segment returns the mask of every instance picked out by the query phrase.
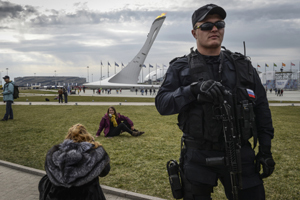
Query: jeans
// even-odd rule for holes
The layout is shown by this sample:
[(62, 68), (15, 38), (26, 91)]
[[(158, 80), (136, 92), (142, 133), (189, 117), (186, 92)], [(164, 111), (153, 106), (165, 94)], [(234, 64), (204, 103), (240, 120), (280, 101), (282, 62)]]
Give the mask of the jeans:
[(124, 131), (129, 133), (132, 134), (132, 130), (130, 129), (130, 125), (126, 122), (122, 122), (124, 123), (121, 123), (116, 127), (113, 128), (111, 127), (109, 132), (106, 137), (112, 137), (117, 136), (121, 134), (121, 131)]
[(59, 94), (59, 103), (63, 103), (63, 99), (62, 94)]
[(67, 97), (69, 96), (67, 95), (69, 94), (65, 93), (64, 94), (65, 103), (69, 102), (68, 101)]
[(13, 114), (12, 105), (13, 101), (7, 101), (6, 104), (6, 112), (3, 119), (8, 120), (8, 119), (9, 115), (11, 117), (9, 119), (13, 119)]

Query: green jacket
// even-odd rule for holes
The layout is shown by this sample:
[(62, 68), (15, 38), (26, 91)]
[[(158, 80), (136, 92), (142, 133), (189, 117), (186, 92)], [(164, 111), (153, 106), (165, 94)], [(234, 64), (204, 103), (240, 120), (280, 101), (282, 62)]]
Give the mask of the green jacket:
[(3, 89), (3, 100), (4, 102), (9, 101), (14, 101), (13, 95), (14, 91), (14, 82), (12, 81), (8, 82), (10, 83), (5, 83)]

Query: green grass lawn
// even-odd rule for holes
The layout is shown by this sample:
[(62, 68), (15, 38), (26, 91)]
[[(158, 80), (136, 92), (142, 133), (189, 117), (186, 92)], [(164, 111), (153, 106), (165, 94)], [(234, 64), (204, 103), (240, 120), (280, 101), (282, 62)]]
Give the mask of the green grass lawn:
[[(130, 117), (134, 121), (136, 129), (147, 132), (140, 137), (133, 137), (128, 134), (124, 133), (121, 136), (109, 139), (103, 137), (103, 133), (96, 140), (101, 142), (111, 158), (111, 170), (108, 176), (100, 179), (100, 183), (109, 186), (168, 199), (172, 199), (172, 195), (170, 190), (166, 168), (166, 162), (171, 159), (178, 159), (180, 151), (180, 143), (181, 133), (176, 124), (177, 119), (177, 115), (167, 116), (160, 116), (154, 106), (116, 106), (117, 111)], [(14, 121), (0, 122), (0, 159), (39, 169), (43, 169), (46, 152), (54, 145), (62, 142), (68, 130), (68, 128), (77, 123), (83, 123), (91, 134), (95, 135), (101, 118), (108, 108), (108, 106), (13, 106), (15, 117)], [(274, 174), (265, 180), (265, 184), (267, 199), (273, 200), (292, 199), (299, 199), (300, 184), (300, 146), (299, 142), (300, 138), (300, 125), (299, 121), (300, 117), (300, 107), (271, 107), (274, 124), (275, 132), (272, 149), (274, 158), (276, 162), (276, 168)], [(220, 185), (214, 190), (213, 199), (220, 200), (225, 198), (222, 186)], [(5, 106), (0, 106), (0, 115), (4, 114)]]

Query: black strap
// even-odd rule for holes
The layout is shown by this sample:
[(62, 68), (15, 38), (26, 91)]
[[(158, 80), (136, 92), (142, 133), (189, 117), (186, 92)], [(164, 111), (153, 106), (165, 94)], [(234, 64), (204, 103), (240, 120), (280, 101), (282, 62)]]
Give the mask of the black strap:
[(203, 80), (207, 80), (212, 79), (209, 77), (213, 77), (211, 70), (209, 70), (203, 57), (201, 54), (197, 54), (191, 47), (191, 51), (189, 55), (187, 56), (188, 60), (189, 68), (190, 66), (191, 76), (192, 76), (194, 80), (192, 81), (198, 81), (202, 79)]

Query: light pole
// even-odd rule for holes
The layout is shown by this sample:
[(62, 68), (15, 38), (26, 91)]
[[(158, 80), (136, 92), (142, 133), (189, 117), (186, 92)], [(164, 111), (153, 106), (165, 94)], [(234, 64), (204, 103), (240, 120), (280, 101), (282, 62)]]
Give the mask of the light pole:
[(6, 68), (7, 72), (7, 76), (8, 74), (8, 68)]
[(93, 81), (93, 74), (91, 74), (92, 76), (92, 83)]
[(54, 76), (55, 86), (55, 90), (57, 86), (56, 85), (56, 70), (54, 71), (55, 73), (55, 78)]
[(87, 82), (89, 82), (89, 66), (87, 66)]
[(2, 87), (3, 87), (2, 84), (2, 72), (4, 71), (0, 71), (0, 74), (1, 82), (0, 82)]

